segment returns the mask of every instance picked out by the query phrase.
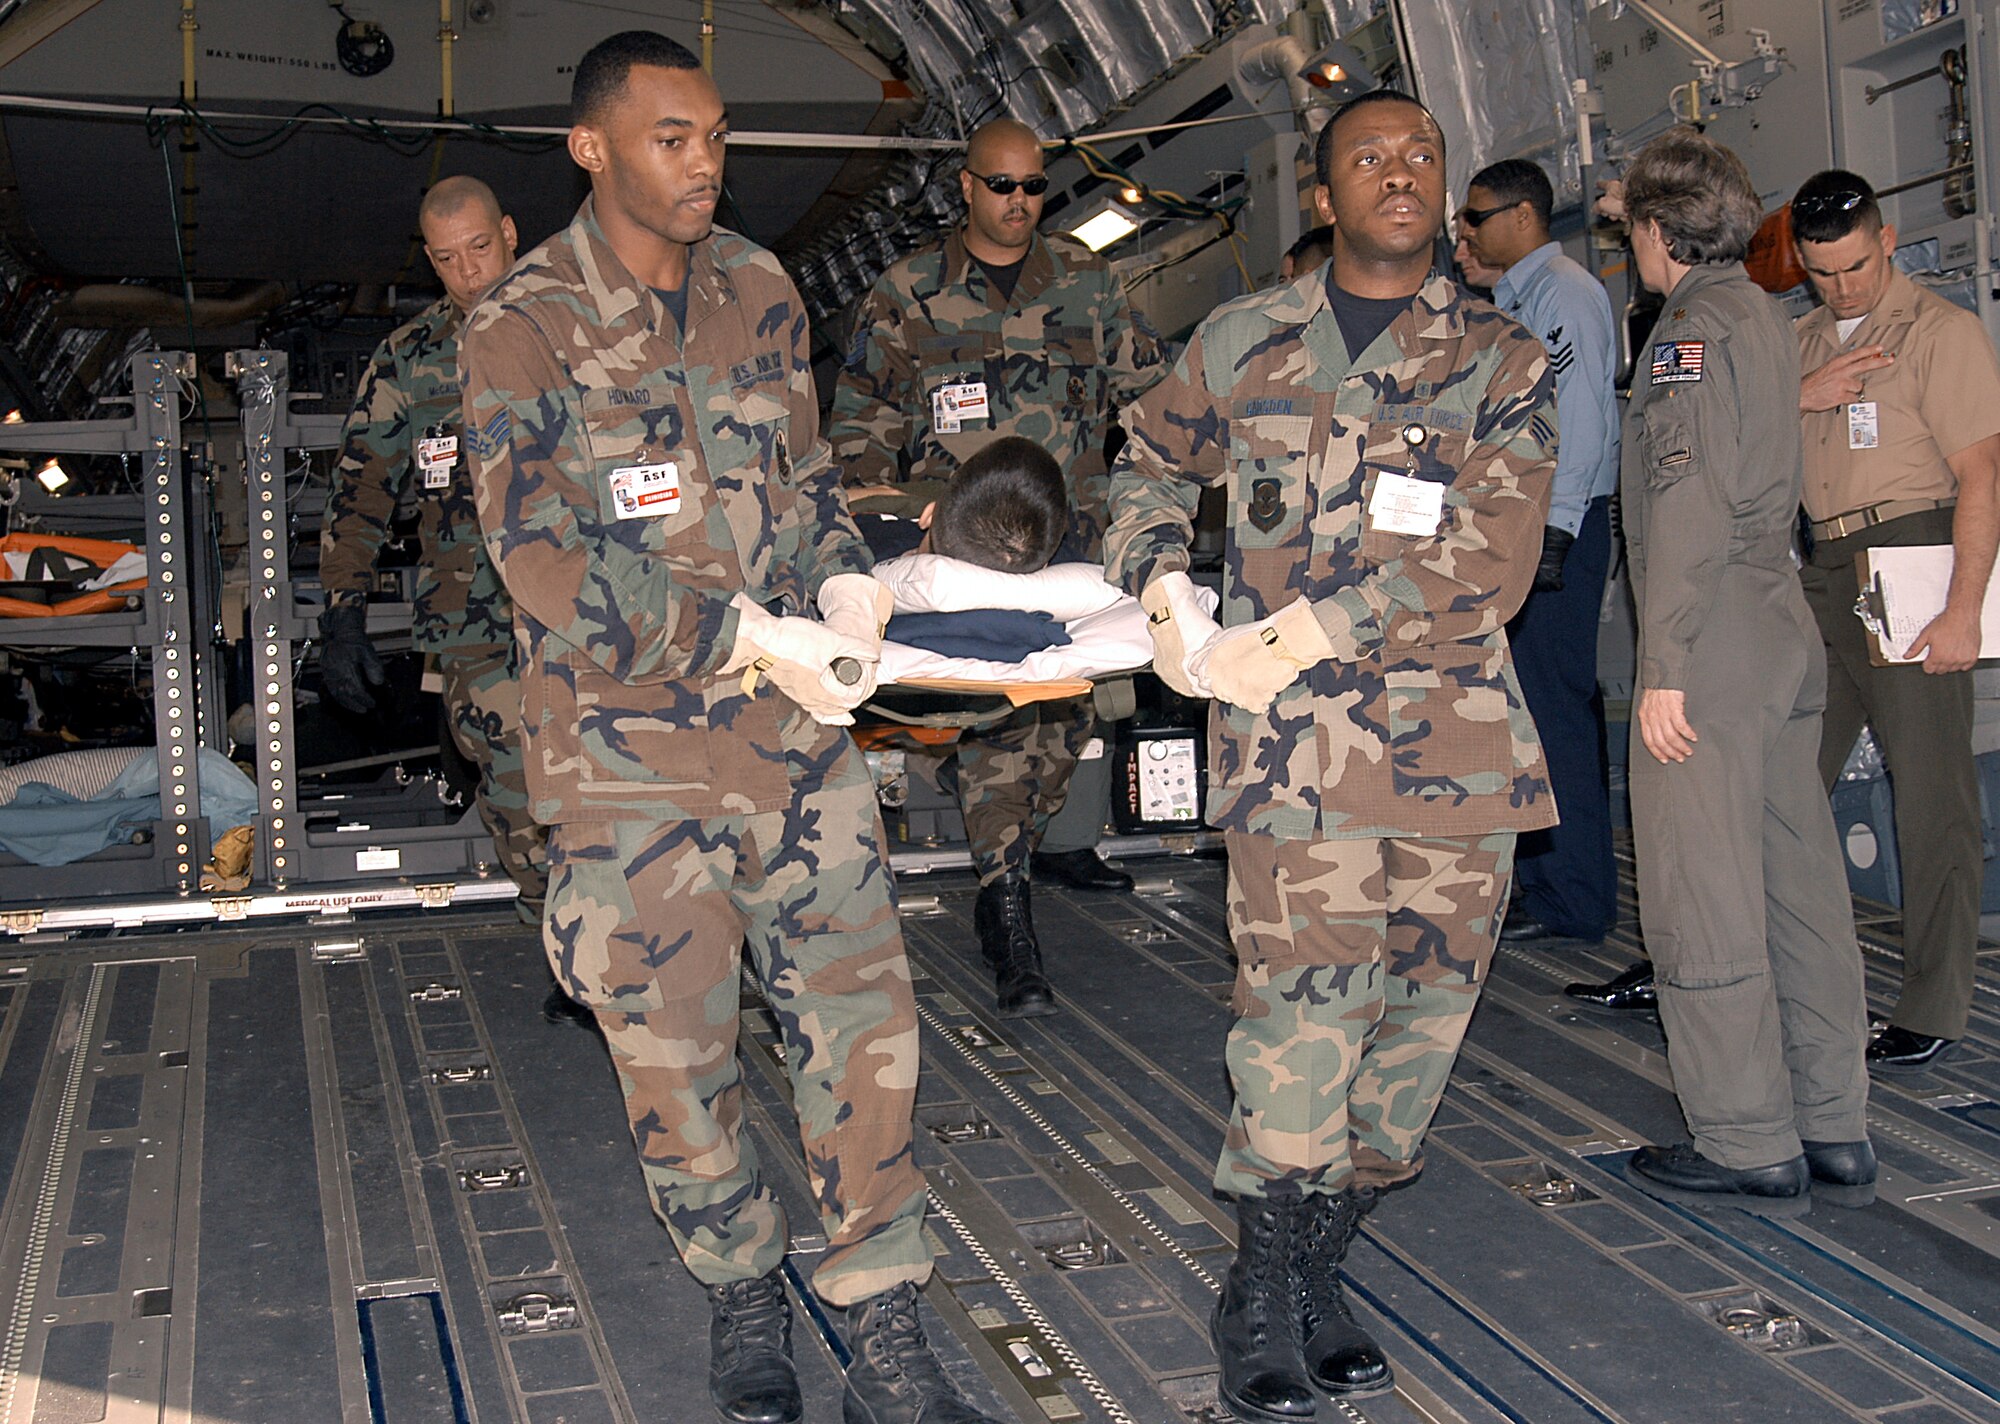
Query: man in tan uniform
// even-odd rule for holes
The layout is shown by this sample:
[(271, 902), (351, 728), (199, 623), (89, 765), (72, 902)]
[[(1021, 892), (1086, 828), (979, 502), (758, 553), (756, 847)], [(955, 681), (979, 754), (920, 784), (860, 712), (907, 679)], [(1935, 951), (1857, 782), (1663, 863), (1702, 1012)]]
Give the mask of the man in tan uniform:
[(1808, 1210), (1812, 1195), (1857, 1206), (1874, 1198), (1875, 1163), (1865, 1135), (1865, 1018), (1862, 971), (1830, 808), (1813, 774), (1827, 674), (1819, 637), (1803, 597), (1791, 550), (1801, 481), (1795, 340), (1780, 308), (1746, 276), (1740, 262), (1763, 214), (1747, 172), (1734, 154), (1686, 128), (1651, 141), (1633, 160), (1624, 187), (1636, 268), (1646, 286), (1666, 296), (1665, 308), (1636, 367), (1622, 445), (1621, 492), (1640, 643), (1630, 780), (1642, 928), (1654, 961), (1673, 1081), (1694, 1143), (1638, 1149), (1626, 1168), (1633, 1185), (1662, 1200), (1790, 1217)]
[[(1980, 818), (1970, 737), (1981, 606), (2000, 540), (2000, 361), (1978, 317), (1915, 285), (1893, 266), (1896, 230), (1885, 224), (1866, 180), (1836, 169), (1808, 179), (1793, 201), (1793, 227), (1804, 265), (1824, 305), (1799, 323), (1805, 463), (1804, 503), (1815, 538), (1804, 586), (1826, 644), (1830, 683), (1819, 771), (1832, 786), (1864, 721), (1874, 729), (1894, 785), (1896, 833), (1902, 868), (1904, 983), (1889, 1027), (1867, 1051), (1872, 1067), (1921, 1068), (1937, 1060), (1964, 1031), (1972, 995), (1983, 869)], [(1911, 645), (1920, 664), (1875, 667), (1853, 608), (1858, 590), (1857, 557), (1870, 546), (1952, 544), (1955, 566), (1946, 607)]]

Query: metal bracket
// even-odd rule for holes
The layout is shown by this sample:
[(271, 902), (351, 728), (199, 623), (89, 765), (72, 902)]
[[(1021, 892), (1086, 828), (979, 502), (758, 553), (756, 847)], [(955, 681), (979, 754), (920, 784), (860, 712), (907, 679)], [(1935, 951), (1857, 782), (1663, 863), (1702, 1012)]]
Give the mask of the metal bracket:
[(456, 887), (451, 883), (437, 883), (435, 884), (420, 884), (412, 887), (412, 891), (424, 908), (431, 909), (445, 908), (452, 904)]
[(581, 1324), (580, 1314), (573, 1299), (544, 1292), (528, 1292), (496, 1304), (496, 1318), (503, 1335), (541, 1334), (578, 1328)]
[(1043, 1254), (1052, 1266), (1065, 1271), (1083, 1269), (1112, 1263), (1117, 1257), (1109, 1242), (1091, 1238), (1044, 1247)]
[(314, 962), (321, 963), (346, 962), (361, 960), (366, 958), (365, 944), (360, 937), (344, 939), (317, 941), (311, 947), (311, 957)]
[(1770, 1350), (1787, 1350), (1806, 1343), (1807, 1334), (1804, 1322), (1797, 1316), (1787, 1313), (1768, 1314), (1758, 1308), (1740, 1307), (1720, 1312), (1716, 1322), (1734, 1337), (1759, 1348)]
[[(493, 1072), (490, 1064), (483, 1062), (470, 1062), (461, 1064), (433, 1066), (428, 1073), (428, 1080), (435, 1086), (455, 1086), (493, 1080)], [(472, 1174), (462, 1172), (461, 1177)]]
[(1588, 1191), (1572, 1178), (1542, 1162), (1524, 1179), (1508, 1183), (1511, 1189), (1530, 1203), (1544, 1208), (1567, 1205), (1595, 1199), (1595, 1194)]
[(1056, 1373), (1047, 1363), (1026, 1337), (1017, 1337), (1006, 1342), (1006, 1350), (1029, 1379), (1047, 1379)]
[(221, 922), (239, 922), (247, 919), (254, 898), (249, 896), (230, 896), (226, 897), (211, 897), (211, 904), (215, 912), (217, 920)]
[(433, 1004), (459, 1000), (462, 996), (462, 990), (458, 985), (434, 981), (421, 988), (409, 991), (409, 997), (413, 1002), (423, 1004)]
[(955, 1145), (996, 1138), (1001, 1135), (997, 1128), (988, 1120), (981, 1118), (972, 1118), (967, 1120), (934, 1124), (930, 1130), (941, 1143)]
[(487, 1167), (458, 1169), (457, 1178), (461, 1190), (469, 1194), (498, 1190), (515, 1189), (525, 1186), (528, 1181), (527, 1169), (523, 1163), (508, 1163)]

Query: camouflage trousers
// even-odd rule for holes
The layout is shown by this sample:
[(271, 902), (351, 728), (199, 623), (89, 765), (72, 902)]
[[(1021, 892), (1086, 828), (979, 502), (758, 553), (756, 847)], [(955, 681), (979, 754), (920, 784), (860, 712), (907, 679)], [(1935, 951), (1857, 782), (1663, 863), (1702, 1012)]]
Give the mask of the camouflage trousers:
[(1095, 728), (1095, 710), (1089, 697), (1024, 705), (996, 724), (964, 733), (957, 743), (958, 794), (974, 865), (982, 886), (1015, 871), (1026, 873), (1029, 853), (1038, 846), (1051, 818), (1062, 808), (1073, 768)]
[(1229, 860), (1228, 920), (1239, 963), (1225, 1058), (1236, 1098), (1214, 1180), (1217, 1191), (1234, 1197), (1339, 1191), (1350, 1185), (1388, 1187), (1413, 1179), (1421, 1169), (1423, 1139), (1441, 1098), (1494, 951), (1512, 872), (1515, 831), (1470, 838), (1280, 840), (1236, 831), (1225, 836)]
[(840, 1306), (929, 1273), (931, 1254), (921, 1235), (927, 1187), (913, 1157), (912, 1126), (919, 1057), (915, 1008), (871, 778), (850, 737), (817, 737), (818, 750), (787, 752), (794, 796), (785, 808), (736, 818), (570, 822), (555, 827), (545, 945), (559, 984), (595, 1011), (617, 1069), (637, 1150), (653, 1203), (692, 1274), (708, 1285), (755, 1278), (776, 1268), (786, 1253), (790, 1230), (745, 1131), (737, 1043), (744, 941), (782, 1032), (805, 1160), (829, 1245), (812, 1277), (818, 1295)]
[(500, 864), (517, 885), (523, 905), (537, 908), (545, 897), (548, 877), (547, 832), (531, 815), (521, 751), (521, 699), (512, 643), (454, 647), (438, 655), (447, 720), (454, 743), (479, 772), (476, 800), (482, 820), (492, 835)]

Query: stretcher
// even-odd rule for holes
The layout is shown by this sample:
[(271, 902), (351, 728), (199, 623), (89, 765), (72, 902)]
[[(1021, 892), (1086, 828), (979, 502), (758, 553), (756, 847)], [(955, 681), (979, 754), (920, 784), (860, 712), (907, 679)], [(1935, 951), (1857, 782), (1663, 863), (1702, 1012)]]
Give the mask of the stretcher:
[(867, 707), (895, 710), (898, 690), (957, 695), (1000, 707), (996, 715), (1032, 703), (1088, 695), (1102, 681), (1146, 667), (1152, 651), (1144, 614), (1135, 600), (1104, 581), (1100, 567), (1083, 563), (1055, 565), (1034, 574), (1008, 574), (921, 552), (878, 564), (874, 575), (890, 589), (896, 613), (946, 613), (1002, 609), (1048, 613), (1062, 623), (1070, 642), (1036, 652), (1016, 664), (952, 657), (894, 642), (884, 643), (878, 694)]
[[(135, 544), (52, 534), (17, 532), (0, 537), (0, 618), (47, 618), (76, 616), (127, 610), (146, 584), (142, 552)], [(136, 570), (137, 576), (102, 585), (103, 577)]]

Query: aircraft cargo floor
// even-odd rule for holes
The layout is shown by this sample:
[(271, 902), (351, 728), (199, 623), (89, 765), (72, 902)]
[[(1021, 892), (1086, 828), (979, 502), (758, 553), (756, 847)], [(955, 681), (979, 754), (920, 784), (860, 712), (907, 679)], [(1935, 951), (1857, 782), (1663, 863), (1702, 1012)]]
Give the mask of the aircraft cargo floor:
[[(605, 1052), (593, 1034), (544, 1022), (538, 940), (501, 908), (0, 946), (0, 1424), (705, 1423), (706, 1307), (647, 1208)], [(1655, 1023), (1573, 1010), (1560, 985), (1626, 965), (1635, 935), (1628, 922), (1607, 946), (1503, 950), (1430, 1140), (1426, 1175), (1373, 1214), (1348, 1263), (1359, 1312), (1394, 1361), (1400, 1391), (1320, 1414), (1344, 1421), (1876, 1421), (2000, 1421), (2000, 962), (1983, 961), (1972, 1034), (1940, 1068), (1875, 1084), (1870, 1120), (1884, 1169), (1879, 1204), (1781, 1223), (1679, 1210), (1640, 1196), (1619, 1173), (1633, 1145), (1681, 1134)], [(964, 874), (905, 877), (905, 913), (925, 1040), (918, 1142), (931, 1183), (936, 1275), (925, 1295), (930, 1334), (973, 1395), (1017, 1420), (1157, 1424), (1218, 1420), (1205, 1318), (1231, 1254), (1231, 1215), (1207, 1190), (1228, 1097), (1220, 1063), (1230, 979), (1219, 861), (1142, 860), (1135, 896), (1038, 892), (1037, 917), (1065, 1013), (1002, 1023), (986, 1008)], [(814, 1226), (765, 1013), (746, 996), (744, 1041), (759, 1149), (779, 1176), (797, 1231)], [(838, 1420), (840, 1338), (825, 1315), (806, 1313), (797, 1334), (811, 1424)], [(1871, 1001), (1885, 1005), (1897, 974), (1893, 918), (1865, 923)], [(795, 1239), (796, 1287), (823, 1241)]]

